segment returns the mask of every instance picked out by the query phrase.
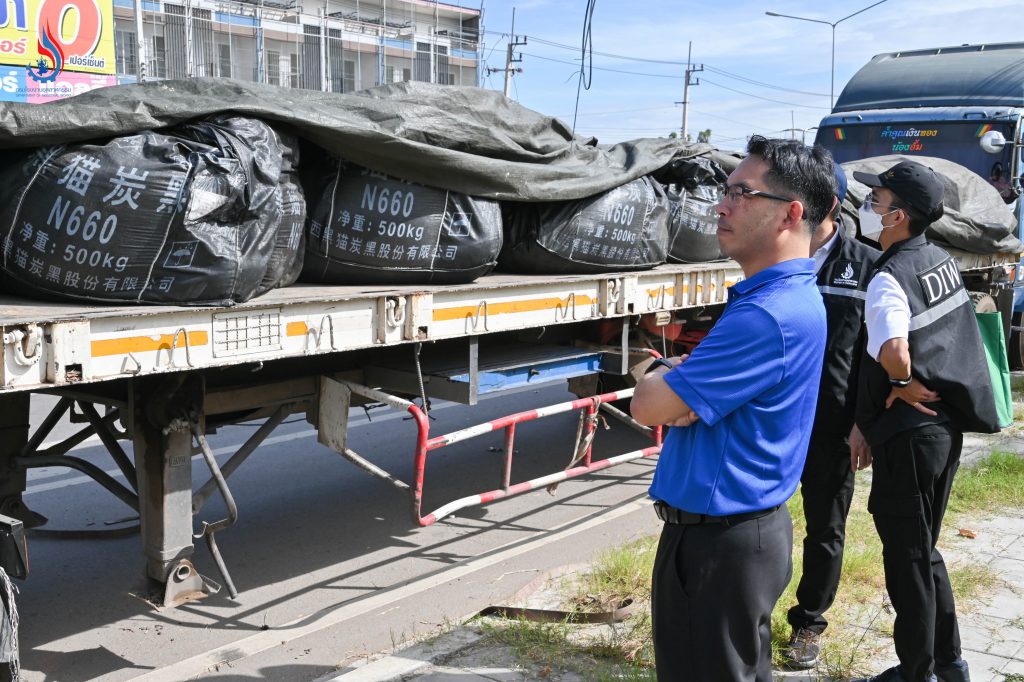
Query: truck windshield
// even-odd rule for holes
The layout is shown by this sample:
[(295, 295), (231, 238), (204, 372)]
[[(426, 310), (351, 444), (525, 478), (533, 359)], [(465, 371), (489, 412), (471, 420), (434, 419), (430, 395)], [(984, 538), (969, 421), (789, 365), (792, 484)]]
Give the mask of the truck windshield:
[(966, 167), (991, 182), (1007, 182), (1015, 169), (1012, 164), (1012, 145), (1008, 143), (1001, 153), (989, 154), (979, 146), (979, 137), (991, 130), (1000, 130), (1008, 141), (1013, 141), (1013, 123), (1004, 121), (984, 122), (974, 121), (936, 121), (872, 123), (857, 123), (820, 127), (815, 142), (829, 149), (836, 161), (841, 163), (870, 157), (894, 154), (937, 157), (952, 161)]

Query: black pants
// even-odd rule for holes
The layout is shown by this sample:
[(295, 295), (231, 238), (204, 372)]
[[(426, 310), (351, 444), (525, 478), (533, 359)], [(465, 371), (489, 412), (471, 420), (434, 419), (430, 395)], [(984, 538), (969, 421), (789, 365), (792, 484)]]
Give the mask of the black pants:
[(769, 515), (728, 526), (717, 524), (683, 525), (665, 524), (654, 563), (652, 586), (652, 618), (657, 677), (663, 682), (718, 682), (743, 681), (771, 682), (771, 612), (792, 574), (792, 521), (784, 505)]
[(946, 664), (960, 658), (961, 646), (953, 594), (945, 565), (936, 545), (962, 448), (962, 435), (947, 424), (921, 427), (898, 434), (880, 446), (873, 448), (873, 476), (869, 507), (882, 542), (886, 585), (895, 613), (894, 642), (903, 675), (910, 682), (927, 681), (936, 662)]
[(788, 611), (788, 620), (794, 631), (804, 628), (821, 634), (829, 624), (823, 615), (835, 600), (842, 568), (846, 523), (854, 491), (854, 475), (850, 463), (850, 449), (847, 428), (844, 434), (817, 432), (812, 437), (801, 479), (801, 489), (807, 533), (804, 541), (802, 558), (803, 572), (796, 591), (797, 604)]

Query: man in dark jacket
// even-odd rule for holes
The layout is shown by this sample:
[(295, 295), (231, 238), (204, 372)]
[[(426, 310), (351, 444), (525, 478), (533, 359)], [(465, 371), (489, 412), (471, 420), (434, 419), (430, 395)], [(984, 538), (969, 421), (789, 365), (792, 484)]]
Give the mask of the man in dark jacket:
[(820, 652), (820, 638), (828, 623), (823, 614), (835, 600), (841, 574), (846, 524), (854, 489), (854, 472), (850, 465), (851, 445), (863, 447), (863, 438), (854, 423), (858, 369), (865, 342), (863, 319), (868, 279), (879, 253), (875, 248), (846, 237), (839, 213), (847, 190), (847, 178), (841, 166), (835, 163), (837, 190), (835, 206), (812, 239), (811, 254), (815, 261), (818, 287), (825, 306), (828, 327), (825, 354), (813, 429), (801, 480), (806, 535), (803, 545), (803, 573), (796, 591), (797, 603), (787, 613), (793, 634), (788, 646), (782, 652), (790, 667), (804, 669), (814, 667)]
[(885, 248), (869, 284), (865, 311), (867, 341), (859, 377), (856, 421), (870, 447), (870, 452), (851, 454), (851, 465), (859, 468), (873, 462), (873, 477), (868, 506), (882, 542), (886, 587), (896, 614), (893, 637), (900, 664), (870, 679), (875, 682), (969, 681), (968, 666), (963, 660), (954, 600), (946, 568), (936, 546), (966, 431), (998, 432), (995, 403), (974, 310), (954, 261), (945, 251), (927, 242), (924, 229), (943, 214), (943, 186), (934, 171), (914, 161), (904, 161), (878, 175), (856, 172), (854, 178), (872, 188), (860, 212), (861, 232)]

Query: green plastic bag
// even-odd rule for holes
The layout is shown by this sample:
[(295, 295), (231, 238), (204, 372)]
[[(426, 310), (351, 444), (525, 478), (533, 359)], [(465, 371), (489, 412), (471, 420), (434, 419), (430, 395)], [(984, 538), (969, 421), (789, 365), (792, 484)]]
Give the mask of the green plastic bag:
[(1008, 365), (1007, 354), (1001, 316), (998, 312), (981, 313), (975, 312), (979, 327), (989, 369), (1000, 427), (1005, 428), (1013, 424), (1013, 404), (1010, 373)]

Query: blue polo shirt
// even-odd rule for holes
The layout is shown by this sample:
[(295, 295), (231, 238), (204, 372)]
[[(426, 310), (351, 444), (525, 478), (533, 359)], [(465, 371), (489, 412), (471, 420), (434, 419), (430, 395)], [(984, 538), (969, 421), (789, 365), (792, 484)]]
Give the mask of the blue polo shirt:
[(813, 259), (795, 259), (776, 264), (730, 287), (728, 303), (721, 318), (688, 359), (665, 375), (666, 382), (701, 419), (690, 427), (669, 429), (650, 490), (651, 497), (693, 514), (728, 515), (756, 511), (782, 504), (794, 493), (801, 476), (813, 423), (826, 337), (826, 319), (822, 298), (816, 286)]

